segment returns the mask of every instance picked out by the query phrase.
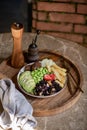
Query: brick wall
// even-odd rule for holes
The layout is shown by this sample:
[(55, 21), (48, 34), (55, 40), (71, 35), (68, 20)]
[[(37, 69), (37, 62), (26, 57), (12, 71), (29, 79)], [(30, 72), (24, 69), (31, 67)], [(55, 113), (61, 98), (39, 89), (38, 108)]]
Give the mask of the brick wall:
[(42, 1), (38, 0), (37, 2), (33, 2), (33, 6), (32, 21), (32, 31), (35, 31), (37, 29), (41, 30), (42, 33), (49, 34), (54, 36), (63, 38), (76, 42), (85, 46), (87, 46), (87, 0), (54, 0)]

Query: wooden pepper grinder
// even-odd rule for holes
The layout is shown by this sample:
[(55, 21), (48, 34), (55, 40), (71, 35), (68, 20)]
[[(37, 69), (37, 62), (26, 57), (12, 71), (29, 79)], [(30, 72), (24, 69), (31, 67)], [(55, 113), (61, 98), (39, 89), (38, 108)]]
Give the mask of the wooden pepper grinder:
[(11, 30), (13, 38), (13, 49), (11, 61), (11, 65), (16, 68), (19, 68), (23, 66), (24, 64), (24, 56), (23, 55), (21, 43), (22, 39), (23, 29), (24, 29), (22, 24), (20, 23), (13, 23), (11, 27)]

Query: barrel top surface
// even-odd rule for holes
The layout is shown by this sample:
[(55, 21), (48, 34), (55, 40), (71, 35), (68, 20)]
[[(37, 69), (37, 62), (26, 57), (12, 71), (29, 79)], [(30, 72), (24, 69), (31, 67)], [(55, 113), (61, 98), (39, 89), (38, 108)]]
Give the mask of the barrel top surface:
[[(80, 81), (82, 86), (81, 86), (84, 92), (85, 93), (82, 93), (79, 91), (77, 91), (76, 95), (71, 97), (69, 94), (67, 97), (65, 93), (65, 99), (61, 98), (64, 96), (60, 94), (60, 99), (64, 99), (62, 101), (62, 110), (61, 107), (61, 101), (59, 102), (57, 102), (58, 96), (56, 99), (56, 95), (53, 99), (53, 102), (56, 101), (54, 104), (49, 102), (50, 99), (46, 99), (49, 101), (47, 101), (49, 105), (48, 111), (43, 108), (48, 105), (44, 103), (45, 99), (44, 99), (41, 101), (39, 101), (45, 105), (42, 107), (42, 111), (44, 109), (44, 114), (42, 114), (40, 110), (38, 114), (38, 111), (40, 106), (40, 102), (36, 105), (33, 100), (33, 104), (32, 101), (33, 99), (29, 98), (31, 99), (29, 100), (33, 107), (39, 106), (36, 112), (36, 114), (34, 110), (34, 114), (36, 117), (39, 116), (39, 118), (37, 118), (38, 122), (38, 128), (43, 129), (44, 126), (42, 124), (46, 125), (46, 130), (50, 128), (51, 130), (51, 125), (55, 126), (54, 127), (54, 130), (58, 129), (58, 128), (55, 123), (60, 124), (61, 122), (61, 118), (64, 118), (64, 120), (62, 120), (62, 122), (65, 126), (65, 128), (69, 129), (69, 122), (73, 123), (73, 121), (77, 122), (81, 122), (81, 120), (79, 119), (86, 119), (87, 111), (86, 112), (87, 104), (86, 102), (87, 96), (87, 57), (86, 59), (87, 53), (87, 48), (84, 47), (76, 43), (63, 39), (59, 38), (55, 38), (51, 36), (42, 34), (40, 34), (37, 40), (37, 43), (39, 50), (48, 50), (51, 52), (53, 52), (63, 56), (70, 60), (70, 64), (71, 62), (74, 66), (75, 67), (73, 71), (75, 76), (77, 77), (79, 76), (80, 78), (81, 79), (77, 78), (77, 79), (80, 84)], [(0, 72), (2, 75), (1, 75), (3, 78), (3, 75), (7, 76), (7, 77), (13, 77), (13, 79), (14, 81), (15, 79), (15, 75), (14, 77), (13, 76), (14, 70), (15, 70), (15, 74), (16, 75), (19, 70), (20, 69), (11, 69), (12, 72), (10, 76), (9, 76), (10, 72), (9, 71), (10, 67), (9, 65), (6, 69), (5, 66), (7, 63), (7, 58), (12, 55), (13, 41), (11, 33), (3, 33), (5, 34), (0, 34), (0, 63), (1, 61), (0, 68)], [(23, 50), (27, 50), (33, 39), (35, 35), (34, 33), (25, 33), (23, 34), (22, 43), (22, 48)], [(84, 120), (83, 125), (79, 125), (79, 128), (82, 130), (86, 128), (87, 121), (85, 120)], [(67, 104), (66, 107), (68, 109), (67, 112), (63, 103), (65, 102), (65, 101), (66, 99), (67, 101), (68, 106)], [(77, 123), (74, 123), (76, 129), (78, 128)], [(70, 96), (70, 100), (67, 100), (68, 96)], [(56, 109), (57, 104), (60, 107)], [(55, 113), (54, 112), (53, 108), (54, 108), (55, 105)], [(42, 117), (45, 115), (46, 118)], [(61, 125), (61, 130), (63, 130), (62, 127)], [(71, 103), (68, 102), (71, 100)], [(56, 57), (56, 56), (57, 55), (53, 56)], [(81, 93), (79, 94), (78, 94), (79, 92)], [(53, 121), (54, 119), (55, 121), (55, 122)], [(66, 92), (68, 91), (67, 89)], [(39, 100), (41, 99), (36, 99)], [(74, 101), (72, 100), (75, 99)], [(71, 119), (72, 116), (72, 121)], [(46, 124), (43, 123), (45, 122)], [(81, 74), (80, 72), (81, 70)], [(72, 69), (72, 66), (71, 67)], [(7, 72), (7, 75), (6, 74)], [(61, 114), (58, 114), (59, 113)], [(71, 126), (70, 127), (71, 129)], [(73, 127), (74, 129), (74, 126)]]

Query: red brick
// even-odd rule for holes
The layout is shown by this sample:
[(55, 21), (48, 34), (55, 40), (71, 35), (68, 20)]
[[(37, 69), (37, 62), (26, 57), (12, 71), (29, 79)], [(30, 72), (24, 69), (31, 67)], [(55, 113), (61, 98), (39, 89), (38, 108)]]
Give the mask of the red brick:
[(37, 10), (49, 11), (53, 11), (66, 12), (75, 12), (75, 8), (74, 4), (70, 4), (66, 3), (67, 4), (61, 3), (56, 3), (42, 2), (38, 2), (37, 6)]
[(54, 33), (50, 32), (47, 34), (51, 34), (50, 35), (62, 38), (67, 39), (71, 41), (78, 42), (79, 43), (83, 43), (83, 39), (82, 35), (72, 34), (60, 33)]
[(46, 12), (38, 12), (38, 20), (46, 20), (47, 19), (47, 15)]
[(36, 20), (32, 20), (32, 27), (36, 28)]
[(33, 1), (32, 8), (35, 9), (36, 9), (36, 5)]
[(83, 23), (84, 24), (85, 23), (85, 19), (83, 15), (75, 14), (64, 14), (54, 13), (50, 13), (49, 16), (49, 18), (51, 21), (64, 22), (79, 23)]
[(37, 22), (37, 29), (49, 31), (58, 31), (63, 32), (61, 31), (66, 32), (71, 32), (72, 30), (72, 24), (66, 24), (68, 25), (64, 24), (60, 24), (52, 23), (41, 22)]
[(75, 31), (76, 33), (87, 34), (87, 26), (83, 25), (75, 25)]
[(87, 14), (87, 5), (84, 5), (78, 4), (77, 9), (77, 13)]
[(72, 0), (72, 2), (81, 3), (87, 3), (87, 0)]
[(53, 0), (51, 1), (63, 2), (71, 2), (71, 0)]
[(87, 0), (53, 0), (51, 1), (63, 2), (70, 2), (83, 3), (87, 3)]
[(32, 15), (33, 19), (37, 19), (37, 11), (32, 11)]

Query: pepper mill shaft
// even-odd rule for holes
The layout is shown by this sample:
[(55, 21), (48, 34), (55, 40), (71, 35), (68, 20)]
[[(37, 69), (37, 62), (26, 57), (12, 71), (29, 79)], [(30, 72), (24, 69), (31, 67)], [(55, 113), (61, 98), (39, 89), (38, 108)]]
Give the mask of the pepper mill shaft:
[(18, 23), (17, 25), (17, 23), (13, 23), (11, 27), (11, 30), (13, 38), (13, 48), (11, 61), (11, 65), (16, 68), (19, 68), (23, 66), (24, 64), (24, 58), (22, 50), (22, 44), (21, 46), (22, 39), (23, 29), (23, 25)]

